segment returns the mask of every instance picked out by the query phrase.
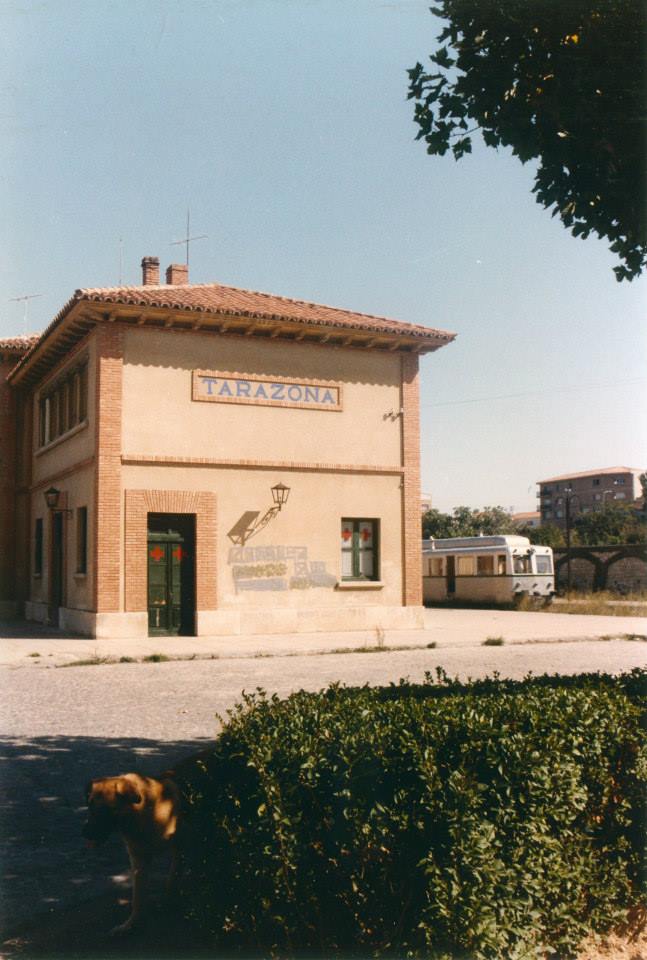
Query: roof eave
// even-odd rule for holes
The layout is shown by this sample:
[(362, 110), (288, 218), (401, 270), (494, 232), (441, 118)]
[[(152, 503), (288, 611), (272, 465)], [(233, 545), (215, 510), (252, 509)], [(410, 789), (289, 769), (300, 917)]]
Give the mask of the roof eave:
[[(183, 307), (141, 303), (103, 296), (94, 296), (83, 290), (77, 290), (71, 299), (66, 303), (33, 346), (29, 348), (7, 377), (15, 386), (26, 380), (39, 378), (41, 369), (48, 365), (47, 355), (55, 362), (65, 351), (67, 341), (79, 340), (99, 322), (124, 320), (135, 325), (154, 325), (164, 328), (186, 329), (187, 324), (199, 329), (215, 328), (213, 332), (249, 335), (253, 332), (279, 331), (278, 336), (290, 340), (312, 340), (337, 346), (377, 347), (382, 349), (420, 354), (434, 352), (454, 340), (456, 335), (445, 331), (430, 329), (423, 334), (411, 329), (400, 330), (361, 323), (340, 325), (324, 319), (303, 320), (292, 317), (249, 311), (233, 311), (229, 309), (212, 309), (191, 305)], [(230, 328), (243, 323), (241, 331)], [(76, 325), (76, 331), (70, 334), (68, 330)]]

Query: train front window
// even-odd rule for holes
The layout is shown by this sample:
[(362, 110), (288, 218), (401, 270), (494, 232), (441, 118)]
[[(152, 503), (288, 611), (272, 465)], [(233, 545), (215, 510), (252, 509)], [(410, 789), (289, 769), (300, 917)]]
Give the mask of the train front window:
[(551, 557), (548, 555), (536, 555), (536, 570), (537, 574), (548, 575), (552, 575), (552, 568)]
[(497, 555), (497, 575), (502, 576), (506, 574), (506, 555)]
[(530, 565), (530, 556), (515, 556), (513, 559), (513, 568), (515, 574), (527, 574), (531, 572)]

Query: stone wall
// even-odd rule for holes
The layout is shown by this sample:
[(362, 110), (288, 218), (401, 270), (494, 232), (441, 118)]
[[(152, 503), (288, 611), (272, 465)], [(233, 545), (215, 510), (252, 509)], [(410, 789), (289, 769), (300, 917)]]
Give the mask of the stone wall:
[[(571, 562), (571, 589), (587, 592), (603, 590), (611, 590), (620, 594), (647, 590), (647, 546), (639, 544), (616, 544), (612, 545), (572, 547), (570, 552)], [(556, 548), (554, 552), (557, 588), (562, 590), (567, 588), (567, 553), (565, 548)]]

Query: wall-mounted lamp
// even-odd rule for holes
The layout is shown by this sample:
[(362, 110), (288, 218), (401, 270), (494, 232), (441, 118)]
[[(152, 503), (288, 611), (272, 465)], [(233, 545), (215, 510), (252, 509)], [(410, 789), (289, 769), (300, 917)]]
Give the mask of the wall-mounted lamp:
[(272, 487), (271, 488), (272, 498), (279, 511), (280, 511), (283, 505), (287, 502), (291, 488), (280, 482)]
[(53, 486), (44, 491), (44, 495), (47, 506), (52, 512), (63, 512), (67, 514), (70, 514), (74, 511), (64, 508), (58, 506), (61, 498), (61, 491)]

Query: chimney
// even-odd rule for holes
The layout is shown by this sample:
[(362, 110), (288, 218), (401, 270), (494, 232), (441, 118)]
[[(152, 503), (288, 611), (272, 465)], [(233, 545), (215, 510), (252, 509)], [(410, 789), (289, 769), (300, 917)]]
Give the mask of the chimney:
[(166, 283), (170, 285), (186, 285), (189, 283), (188, 272), (188, 264), (172, 264), (167, 267), (166, 274)]
[(142, 283), (144, 286), (151, 285), (160, 286), (160, 278), (159, 257), (148, 256), (143, 258), (141, 262), (142, 272)]

